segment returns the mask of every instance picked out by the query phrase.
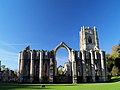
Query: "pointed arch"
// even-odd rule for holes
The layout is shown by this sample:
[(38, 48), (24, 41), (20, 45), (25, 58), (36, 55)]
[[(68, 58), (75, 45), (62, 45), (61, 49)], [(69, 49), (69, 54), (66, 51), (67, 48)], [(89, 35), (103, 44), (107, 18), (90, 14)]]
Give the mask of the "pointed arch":
[(62, 47), (66, 49), (68, 51), (69, 57), (70, 62), (71, 60), (71, 50), (73, 50), (69, 47), (63, 42), (61, 42), (61, 43), (57, 45), (54, 49), (54, 53), (56, 57), (56, 53), (58, 49)]

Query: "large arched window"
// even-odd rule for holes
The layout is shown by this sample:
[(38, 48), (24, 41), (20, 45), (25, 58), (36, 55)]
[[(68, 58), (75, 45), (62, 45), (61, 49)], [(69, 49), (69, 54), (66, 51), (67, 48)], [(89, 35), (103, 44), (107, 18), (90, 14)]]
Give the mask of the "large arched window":
[(56, 57), (57, 65), (58, 75), (65, 75), (66, 71), (65, 70), (65, 63), (69, 63), (68, 56), (68, 51), (64, 48), (62, 47), (58, 49), (56, 53)]
[(56, 61), (57, 66), (56, 64), (57, 68), (57, 74), (60, 75), (70, 76), (71, 74), (71, 57), (70, 59), (71, 53), (71, 48), (70, 48), (63, 42), (62, 42), (57, 46), (56, 46), (54, 50)]
[(92, 39), (90, 35), (88, 38), (88, 43), (92, 43)]
[(65, 62), (68, 62), (68, 53), (66, 49), (62, 47), (58, 50), (57, 50), (56, 54), (57, 66), (64, 65)]

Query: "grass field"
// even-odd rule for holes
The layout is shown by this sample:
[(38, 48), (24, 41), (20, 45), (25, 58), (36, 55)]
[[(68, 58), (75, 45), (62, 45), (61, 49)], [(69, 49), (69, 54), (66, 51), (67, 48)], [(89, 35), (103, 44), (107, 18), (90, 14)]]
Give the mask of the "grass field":
[[(46, 89), (50, 90), (48, 89), (55, 90), (120, 90), (120, 82), (119, 80), (120, 78), (116, 79), (117, 78), (113, 78), (111, 82), (105, 83), (87, 83), (73, 84), (20, 84), (6, 83), (0, 83), (0, 90), (39, 90), (37, 89), (44, 90), (48, 90)], [(45, 87), (42, 87), (42, 85), (45, 85)]]

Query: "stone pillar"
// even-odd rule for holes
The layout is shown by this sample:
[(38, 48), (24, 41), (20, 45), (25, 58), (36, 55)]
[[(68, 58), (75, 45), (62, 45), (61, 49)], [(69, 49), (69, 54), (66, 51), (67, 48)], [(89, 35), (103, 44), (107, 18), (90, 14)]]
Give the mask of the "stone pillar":
[(95, 44), (96, 48), (99, 49), (99, 44), (98, 37), (95, 25), (94, 28), (94, 32)]
[(79, 42), (80, 48), (84, 49), (83, 48), (83, 38), (82, 40), (83, 34), (83, 30), (81, 26), (81, 31), (79, 33), (80, 41)]
[(33, 82), (34, 80), (34, 62), (35, 56), (34, 55), (34, 51), (29, 52), (31, 53), (31, 57), (30, 68), (30, 82)]
[(105, 56), (105, 52), (104, 51), (100, 51), (101, 57), (101, 77), (102, 81), (106, 81), (106, 69)]
[(86, 82), (86, 63), (85, 58), (86, 54), (85, 56), (86, 52), (87, 51), (82, 51), (82, 66), (83, 78), (83, 82)]
[[(20, 69), (21, 57), (21, 52), (19, 52), (18, 61), (18, 78), (20, 74)], [(1, 60), (0, 62), (0, 72), (1, 70)]]
[(77, 76), (81, 76), (81, 64), (80, 60), (81, 62), (80, 57), (80, 52), (78, 51), (77, 50), (75, 54), (76, 60), (76, 67), (77, 71), (76, 69), (77, 73)]
[(82, 76), (82, 72), (83, 74), (82, 69), (82, 54), (79, 50), (79, 54), (80, 66), (80, 76)]
[[(95, 76), (99, 77), (99, 81), (101, 81), (101, 62), (100, 53), (97, 51), (93, 52), (95, 53), (95, 60), (96, 68), (95, 66), (96, 75)], [(97, 79), (98, 81), (98, 78)]]
[(57, 76), (57, 63), (56, 58), (56, 54), (53, 55), (55, 55), (54, 58), (54, 62), (53, 60), (54, 64), (53, 63), (54, 66), (54, 74), (52, 75)]
[(74, 84), (77, 83), (77, 78), (76, 67), (75, 54), (74, 50), (72, 50), (71, 54), (72, 52), (72, 79)]
[(28, 54), (28, 76), (30, 76), (30, 68), (31, 56), (31, 51), (29, 49)]
[(88, 51), (86, 51), (85, 56), (85, 61), (86, 65), (85, 63), (86, 67), (86, 76), (88, 81), (90, 81), (91, 70), (90, 69), (91, 65), (90, 62), (91, 64), (90, 56), (90, 52)]
[(42, 78), (43, 66), (43, 51), (40, 51), (40, 56), (39, 69), (39, 80), (41, 84), (42, 82)]
[(92, 82), (95, 82), (95, 66), (94, 59), (95, 61), (94, 51), (90, 50), (91, 56), (91, 70)]
[(84, 49), (82, 50), (86, 50), (86, 36), (85, 31), (85, 27), (83, 25), (83, 44), (84, 48), (83, 46)]
[(23, 81), (24, 69), (24, 51), (21, 51), (20, 55), (21, 53), (20, 57), (21, 55), (21, 57), (20, 70), (20, 77), (19, 78), (21, 83)]
[(50, 65), (49, 78), (49, 82), (52, 83), (53, 83), (53, 68), (54, 70), (53, 65), (53, 58), (50, 58)]

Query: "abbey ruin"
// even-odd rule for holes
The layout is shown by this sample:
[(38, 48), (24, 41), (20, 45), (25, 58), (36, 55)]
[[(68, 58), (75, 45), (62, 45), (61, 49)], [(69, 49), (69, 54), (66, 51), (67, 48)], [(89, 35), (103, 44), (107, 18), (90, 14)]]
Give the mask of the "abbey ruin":
[[(102, 51), (99, 47), (99, 42), (96, 27), (93, 28), (89, 27), (83, 27), (85, 26), (81, 27), (80, 36), (80, 48), (79, 50), (75, 50), (67, 45), (63, 42), (62, 42), (56, 46), (53, 50), (31, 50), (29, 46), (24, 49), (25, 50), (20, 51), (19, 56), (19, 82), (28, 82), (35, 83), (33, 82), (42, 83), (71, 83), (90, 82), (99, 82), (103, 81), (103, 82), (107, 80), (106, 68), (106, 64), (105, 51)], [(68, 52), (69, 62), (65, 63), (65, 65), (59, 67), (63, 68), (63, 74), (61, 75), (58, 74), (57, 62), (56, 57), (56, 53), (59, 48), (64, 47)]]

